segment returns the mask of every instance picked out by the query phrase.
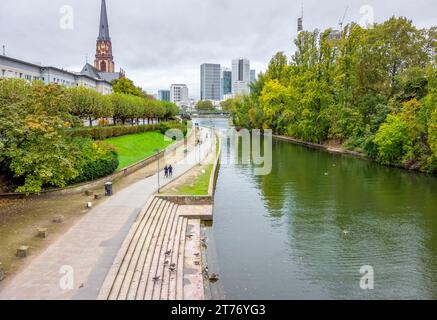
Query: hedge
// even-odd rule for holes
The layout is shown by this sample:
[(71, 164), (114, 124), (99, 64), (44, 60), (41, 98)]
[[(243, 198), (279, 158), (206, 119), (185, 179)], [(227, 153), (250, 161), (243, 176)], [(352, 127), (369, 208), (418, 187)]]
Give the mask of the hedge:
[(112, 151), (104, 156), (94, 161), (86, 163), (81, 169), (82, 173), (79, 177), (74, 180), (73, 183), (78, 183), (96, 180), (96, 179), (108, 176), (114, 173), (119, 166), (119, 162), (117, 152)]
[(97, 127), (85, 127), (69, 129), (68, 128), (67, 133), (73, 138), (78, 137), (91, 138), (95, 140), (104, 140), (109, 138), (122, 136), (127, 135), (155, 131), (160, 131), (164, 134), (168, 129), (178, 129), (184, 132), (185, 136), (187, 131), (186, 122), (182, 123), (175, 121), (173, 122), (163, 122), (158, 124), (154, 124), (133, 126), (119, 126)]

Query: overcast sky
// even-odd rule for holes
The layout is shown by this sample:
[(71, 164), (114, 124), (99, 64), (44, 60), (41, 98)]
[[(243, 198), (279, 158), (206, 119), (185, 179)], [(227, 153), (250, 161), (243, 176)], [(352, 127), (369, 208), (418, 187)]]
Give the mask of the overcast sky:
[[(369, 4), (373, 9), (375, 22), (380, 22), (393, 15), (409, 17), (419, 27), (429, 27), (437, 24), (437, 0), (387, 0), (383, 1), (337, 0), (325, 1), (305, 0), (107, 0), (109, 21), (116, 67), (126, 69), (127, 76), (150, 93), (155, 93), (160, 89), (167, 89), (173, 83), (187, 83), (191, 96), (198, 99), (200, 82), (200, 64), (205, 62), (221, 64), (230, 67), (232, 58), (245, 57), (251, 60), (251, 67), (259, 71), (264, 70), (273, 54), (283, 50), (289, 57), (294, 50), (292, 41), (297, 34), (296, 21), (301, 12), (302, 1), (304, 5), (304, 29), (309, 30), (337, 27), (348, 5), (349, 7), (344, 23), (361, 20), (360, 8)], [(0, 23), (0, 45), (6, 44), (7, 55), (28, 61), (79, 71), (86, 61), (86, 55), (93, 64), (100, 13), (100, 0), (1, 0)], [(63, 5), (74, 8), (74, 27), (66, 21), (66, 13), (60, 12)]]

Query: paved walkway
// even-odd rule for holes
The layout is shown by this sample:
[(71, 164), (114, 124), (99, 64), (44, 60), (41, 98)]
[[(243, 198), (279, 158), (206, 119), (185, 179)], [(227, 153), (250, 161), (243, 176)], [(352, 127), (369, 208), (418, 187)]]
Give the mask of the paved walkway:
[[(157, 192), (158, 176), (155, 174), (120, 191), (103, 203), (90, 211), (75, 225), (45, 251), (31, 261), (29, 265), (13, 278), (6, 285), (0, 292), (0, 300), (24, 299), (39, 300), (97, 299), (101, 287), (112, 265), (123, 242), (137, 218), (151, 196)], [(174, 165), (174, 174), (172, 179), (166, 179), (160, 174), (160, 183), (168, 183), (179, 177), (195, 166), (199, 159), (204, 159), (211, 150), (213, 145), (210, 130), (202, 129), (202, 136), (203, 144), (194, 150), (190, 151), (184, 160)]]

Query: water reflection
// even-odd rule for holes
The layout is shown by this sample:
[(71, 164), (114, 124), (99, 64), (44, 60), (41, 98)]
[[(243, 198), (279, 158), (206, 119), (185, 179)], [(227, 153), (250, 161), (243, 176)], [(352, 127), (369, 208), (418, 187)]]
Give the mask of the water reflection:
[[(228, 298), (243, 299), (305, 299), (310, 298), (349, 299), (353, 298), (372, 299), (437, 299), (437, 178), (379, 166), (366, 161), (330, 154), (278, 141), (273, 144), (273, 172), (267, 176), (255, 176), (251, 164), (223, 166), (219, 176), (216, 195), (214, 232), (224, 287)], [(360, 268), (364, 265), (372, 265), (375, 270), (375, 291), (363, 291), (360, 287)], [(226, 121), (213, 122), (216, 127), (227, 127)], [(234, 150), (224, 150), (223, 157), (229, 157)]]

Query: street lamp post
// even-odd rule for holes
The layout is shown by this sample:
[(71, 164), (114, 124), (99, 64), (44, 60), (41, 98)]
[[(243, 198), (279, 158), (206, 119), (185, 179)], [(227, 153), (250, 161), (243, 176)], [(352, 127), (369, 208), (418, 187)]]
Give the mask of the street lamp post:
[(158, 193), (160, 193), (160, 161), (159, 157), (160, 149), (155, 149), (154, 152), (156, 153), (157, 157), (158, 169), (157, 173), (158, 179)]

